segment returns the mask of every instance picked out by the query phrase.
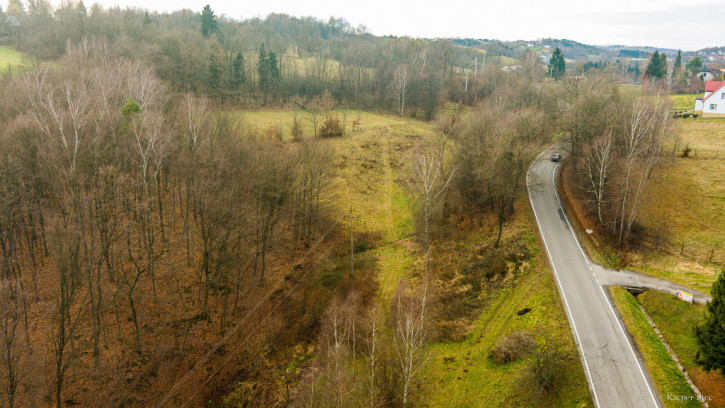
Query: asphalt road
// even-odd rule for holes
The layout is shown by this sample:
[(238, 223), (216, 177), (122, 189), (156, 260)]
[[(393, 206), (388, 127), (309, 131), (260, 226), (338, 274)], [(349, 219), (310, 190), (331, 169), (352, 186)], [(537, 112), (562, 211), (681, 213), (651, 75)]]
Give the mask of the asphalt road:
[(582, 250), (562, 207), (555, 186), (555, 174), (558, 163), (551, 162), (550, 157), (556, 149), (552, 148), (541, 154), (533, 164), (527, 175), (527, 184), (531, 203), (572, 329), (579, 348), (593, 400), (598, 407), (662, 407), (660, 399), (644, 367), (625, 332), (624, 326), (604, 289), (604, 284), (595, 273), (595, 267)]
[(657, 290), (676, 295), (678, 291), (683, 291), (692, 294), (695, 303), (705, 304), (713, 299), (711, 296), (674, 283), (669, 281), (649, 276), (626, 270), (616, 270), (608, 269), (598, 265), (593, 265), (596, 276), (603, 286), (627, 286)]

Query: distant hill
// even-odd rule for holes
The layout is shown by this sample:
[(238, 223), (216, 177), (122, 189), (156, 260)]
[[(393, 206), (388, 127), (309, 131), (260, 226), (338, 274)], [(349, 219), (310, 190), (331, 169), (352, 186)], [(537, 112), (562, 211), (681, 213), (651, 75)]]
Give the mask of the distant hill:
[[(601, 45), (591, 45), (567, 39), (548, 38), (528, 41), (523, 40), (515, 41), (503, 41), (491, 39), (457, 38), (443, 38), (461, 46), (489, 50), (489, 55), (504, 55), (509, 57), (518, 58), (524, 51), (528, 49), (545, 54), (550, 54), (556, 47), (560, 48), (568, 60), (581, 60), (588, 61), (597, 60), (613, 62), (621, 58), (647, 59), (656, 51), (663, 53), (673, 60), (679, 50), (672, 48), (661, 48), (649, 46)], [(725, 54), (725, 46), (707, 48), (697, 51), (681, 51), (685, 61), (698, 55)]]
[(725, 54), (725, 46), (722, 46), (718, 47), (712, 47), (704, 48), (700, 50), (697, 51), (697, 54), (703, 55), (716, 54), (721, 54), (719, 55)]

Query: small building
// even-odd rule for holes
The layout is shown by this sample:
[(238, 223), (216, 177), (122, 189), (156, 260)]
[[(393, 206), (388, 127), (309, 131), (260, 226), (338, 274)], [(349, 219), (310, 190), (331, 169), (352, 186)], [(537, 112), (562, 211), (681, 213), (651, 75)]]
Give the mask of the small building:
[(694, 113), (700, 114), (703, 117), (725, 117), (725, 81), (707, 81), (705, 84), (705, 92), (702, 98), (696, 98), (694, 110)]
[(703, 67), (701, 71), (698, 75), (703, 81), (718, 81), (725, 71), (725, 70), (718, 68), (713, 68)]

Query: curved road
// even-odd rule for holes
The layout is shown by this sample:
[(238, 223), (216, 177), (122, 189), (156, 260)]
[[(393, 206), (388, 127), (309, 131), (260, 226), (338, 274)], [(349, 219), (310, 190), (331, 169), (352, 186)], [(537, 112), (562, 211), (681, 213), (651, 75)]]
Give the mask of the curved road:
[(561, 205), (554, 181), (558, 163), (551, 162), (550, 158), (556, 147), (545, 151), (534, 161), (527, 175), (527, 185), (531, 203), (561, 295), (573, 333), (577, 342), (592, 396), (596, 406), (604, 408), (615, 407), (662, 407), (661, 402), (649, 377), (633, 347), (621, 321), (603, 287), (607, 282), (601, 281), (595, 272), (602, 268), (591, 263), (579, 243)]

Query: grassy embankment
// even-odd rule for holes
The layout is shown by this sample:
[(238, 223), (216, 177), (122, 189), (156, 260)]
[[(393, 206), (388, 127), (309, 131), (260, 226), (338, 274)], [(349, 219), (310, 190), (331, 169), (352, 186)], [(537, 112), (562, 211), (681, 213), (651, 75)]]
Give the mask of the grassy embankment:
[[(644, 360), (645, 366), (661, 397), (665, 407), (699, 407), (700, 403), (695, 399), (695, 395), (661, 341), (643, 313), (635, 297), (621, 287), (610, 287), (610, 293), (629, 332), (632, 336)], [(681, 399), (673, 400), (674, 396)]]
[(667, 406), (701, 406), (696, 402), (685, 402), (667, 398), (667, 396), (695, 396), (687, 384), (663, 345), (641, 311), (639, 305), (645, 309), (680, 362), (711, 408), (725, 407), (725, 376), (719, 371), (706, 372), (695, 363), (697, 344), (693, 328), (704, 320), (705, 306), (695, 304), (691, 305), (663, 292), (647, 291), (636, 298), (621, 288), (611, 288), (610, 290), (627, 327), (632, 334), (645, 360), (648, 370), (654, 378), (658, 388)]
[[(526, 406), (527, 402), (519, 399), (519, 378), (521, 371), (530, 363), (527, 359), (501, 364), (494, 363), (489, 357), (489, 353), (499, 338), (520, 330), (530, 331), (540, 344), (544, 338), (556, 339), (562, 342), (563, 346), (574, 358), (568, 362), (566, 385), (559, 394), (545, 401), (539, 401), (537, 406), (576, 407), (593, 406), (588, 390), (588, 386), (571, 332), (550, 270), (535, 225), (528, 203), (522, 200), (518, 204), (518, 211), (515, 219), (509, 222), (503, 239), (505, 243), (521, 238), (526, 244), (532, 257), (517, 276), (508, 275), (500, 285), (491, 287), (489, 293), (483, 295), (484, 305), (464, 340), (459, 342), (440, 342), (431, 347), (431, 359), (425, 377), (429, 379), (427, 400), (431, 406), (460, 407), (472, 407)], [(471, 250), (475, 247), (490, 244), (494, 238), (491, 231), (480, 231), (470, 235), (467, 248), (465, 244), (462, 249)], [(519, 317), (517, 311), (530, 307), (531, 312)]]
[[(421, 398), (430, 406), (487, 406), (514, 405), (519, 373), (527, 364), (526, 360), (496, 366), (487, 356), (499, 336), (518, 330), (530, 330), (540, 342), (546, 336), (561, 339), (565, 349), (577, 356), (575, 344), (542, 249), (526, 199), (521, 197), (516, 218), (509, 222), (504, 232), (503, 242), (524, 241), (532, 256), (519, 273), (512, 274), (500, 284), (491, 286), (482, 297), (483, 308), (477, 310), (463, 341), (434, 343), (429, 347), (430, 358), (423, 374), (424, 381)], [(360, 131), (348, 133), (344, 138), (326, 140), (336, 151), (333, 206), (339, 219), (345, 220), (353, 206), (356, 234), (365, 234), (372, 243), (367, 250), (358, 254), (358, 262), (371, 262), (376, 264), (380, 299), (384, 303), (390, 299), (401, 279), (416, 280), (425, 268), (422, 241), (416, 236), (414, 203), (403, 181), (408, 173), (407, 159), (422, 136), (432, 131), (430, 124), (394, 116), (348, 111), (347, 116), (348, 130), (353, 119), (360, 118)], [(494, 228), (490, 225), (468, 231), (454, 231), (450, 225), (447, 234), (434, 240), (432, 251), (432, 266), (439, 288), (461, 279), (463, 267), (475, 259), (474, 252), (486, 251), (494, 239)], [(568, 382), (559, 395), (548, 401), (549, 406), (583, 407), (592, 405), (581, 363), (575, 358), (570, 363)], [(293, 114), (289, 111), (243, 112), (245, 123), (254, 123), (263, 134), (268, 129), (282, 131), (282, 140), (289, 140)], [(313, 134), (309, 114), (298, 111), (298, 118), (303, 122), (305, 135)], [(532, 308), (532, 312), (518, 317), (515, 312), (526, 307)]]
[(0, 46), (0, 76), (4, 75), (9, 69), (13, 69), (16, 67), (24, 65), (24, 54), (11, 48)]
[(694, 362), (697, 351), (697, 343), (694, 333), (694, 327), (702, 323), (705, 311), (705, 306), (695, 304), (691, 305), (665, 293), (654, 291), (647, 291), (636, 298), (653, 320), (665, 339), (679, 359), (685, 370), (712, 408), (725, 407), (725, 374), (716, 371), (706, 372)]

